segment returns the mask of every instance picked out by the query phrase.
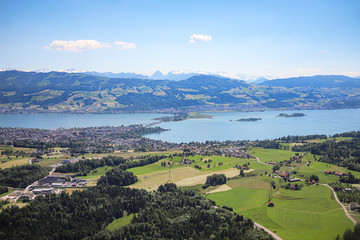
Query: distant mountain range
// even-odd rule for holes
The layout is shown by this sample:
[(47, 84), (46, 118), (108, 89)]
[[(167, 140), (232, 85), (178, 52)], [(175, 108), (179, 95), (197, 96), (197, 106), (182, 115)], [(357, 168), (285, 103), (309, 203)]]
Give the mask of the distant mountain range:
[[(360, 90), (359, 79), (342, 76), (316, 76), (309, 78), (301, 78), (279, 79), (268, 81), (264, 78), (257, 81), (262, 81), (261, 85), (251, 84), (247, 82), (220, 76), (206, 75), (195, 75), (183, 80), (173, 81), (181, 76), (172, 76), (172, 80), (158, 80), (142, 79), (136, 75), (114, 75), (107, 73), (102, 76), (80, 73), (56, 72), (24, 72), (12, 70), (0, 72), (0, 112), (36, 112), (40, 111), (63, 112), (135, 112), (140, 111), (163, 112), (226, 110), (292, 109), (322, 109), (337, 108), (360, 107)], [(171, 74), (164, 75), (156, 72), (154, 77), (170, 78)], [(117, 76), (123, 76), (120, 78), (113, 78)]]
[(318, 76), (298, 77), (280, 79), (276, 79), (263, 81), (259, 83), (261, 85), (291, 88), (297, 87), (306, 88), (360, 88), (360, 78), (352, 78), (347, 76), (341, 75), (316, 75)]
[(165, 80), (178, 81), (185, 80), (191, 77), (199, 75), (206, 75), (213, 76), (221, 78), (229, 78), (251, 82), (256, 81), (258, 78), (268, 80), (262, 77), (244, 74), (228, 75), (230, 74), (208, 74), (191, 72), (187, 73), (173, 72), (171, 71), (165, 74), (164, 74), (160, 71), (155, 71), (154, 73), (150, 75), (133, 73), (126, 73), (124, 72), (120, 73), (104, 72), (106, 73), (96, 72), (84, 72), (84, 74), (87, 74), (112, 78), (129, 78), (160, 80)]

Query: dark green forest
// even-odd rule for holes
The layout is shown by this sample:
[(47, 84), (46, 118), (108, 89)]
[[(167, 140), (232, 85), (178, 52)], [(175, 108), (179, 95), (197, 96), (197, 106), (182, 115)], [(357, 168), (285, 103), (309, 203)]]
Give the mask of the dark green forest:
[(22, 166), (16, 166), (11, 168), (1, 169), (0, 170), (0, 185), (12, 187), (17, 188), (24, 188), (28, 186), (30, 184), (44, 177), (49, 174), (50, 170), (50, 168), (45, 168), (38, 165), (24, 165)]
[(339, 166), (346, 167), (350, 170), (360, 171), (360, 138), (353, 138), (353, 139), (341, 141), (329, 140), (322, 143), (307, 144), (302, 146), (294, 146), (292, 151), (306, 151), (316, 155), (321, 155), (318, 161), (324, 162), (332, 164)]

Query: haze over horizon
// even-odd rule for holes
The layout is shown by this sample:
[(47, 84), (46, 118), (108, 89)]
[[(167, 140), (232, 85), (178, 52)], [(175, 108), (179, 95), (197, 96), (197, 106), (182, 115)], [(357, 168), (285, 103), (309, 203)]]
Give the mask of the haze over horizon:
[(37, 1), (2, 1), (0, 11), (0, 69), (9, 68), (28, 70), (50, 70), (73, 69), (81, 71), (152, 73), (158, 70), (164, 73), (174, 70), (180, 73), (186, 72), (205, 73), (223, 73), (231, 77), (239, 74), (259, 76), (286, 77), (318, 75), (335, 75), (360, 76), (360, 18), (358, 12), (360, 1), (270, 1), (195, 1), (170, 2), (166, 1), (51, 1)]

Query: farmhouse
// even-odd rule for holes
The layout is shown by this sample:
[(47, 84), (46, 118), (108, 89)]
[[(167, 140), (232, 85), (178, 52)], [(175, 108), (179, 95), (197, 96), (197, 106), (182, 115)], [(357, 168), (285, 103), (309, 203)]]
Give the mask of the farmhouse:
[(344, 176), (345, 174), (344, 173), (335, 171), (333, 174), (337, 176)]
[(351, 202), (350, 205), (350, 210), (355, 211), (359, 211), (359, 204), (356, 202)]
[(302, 180), (299, 178), (291, 178), (287, 181), (292, 182), (294, 182)]
[(288, 177), (289, 175), (290, 174), (283, 172), (285, 173), (281, 173), (280, 176), (284, 178), (284, 177)]
[(249, 170), (249, 167), (247, 166), (243, 166), (242, 169), (245, 170)]
[(274, 203), (271, 201), (268, 202), (268, 207), (274, 207)]
[(347, 192), (352, 192), (352, 189), (350, 188), (344, 188), (344, 191)]
[(326, 174), (330, 174), (333, 173), (329, 170), (326, 170), (325, 173)]
[(270, 162), (267, 164), (274, 165), (277, 163), (273, 161), (271, 162)]

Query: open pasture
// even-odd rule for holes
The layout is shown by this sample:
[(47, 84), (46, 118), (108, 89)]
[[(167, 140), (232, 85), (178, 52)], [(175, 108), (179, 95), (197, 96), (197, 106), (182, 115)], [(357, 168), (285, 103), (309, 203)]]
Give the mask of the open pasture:
[(269, 199), (269, 190), (257, 189), (252, 189), (244, 187), (240, 187), (224, 192), (215, 193), (208, 195), (209, 198), (216, 201), (218, 205), (225, 205), (229, 207), (233, 207), (235, 212), (250, 218), (268, 228), (278, 234), (285, 239), (335, 239), (337, 234), (341, 234), (348, 228), (352, 227), (352, 223), (345, 215), (339, 204), (333, 198), (330, 189), (324, 186), (319, 185), (317, 186), (306, 187), (299, 191), (294, 191), (282, 189), (271, 193), (271, 201), (275, 202), (275, 207), (271, 208), (267, 207), (267, 202)]
[(12, 157), (11, 160), (6, 159), (7, 161), (0, 164), (0, 168), (2, 169), (9, 168), (15, 166), (24, 165), (28, 164), (28, 159), (30, 158), (20, 158), (20, 157), (18, 158)]
[(269, 149), (254, 147), (255, 148), (251, 148), (247, 151), (251, 154), (259, 158), (261, 162), (265, 163), (272, 162), (270, 161), (278, 162), (291, 159), (290, 158), (290, 157), (294, 156), (296, 152), (294, 152), (287, 150), (273, 149)]

